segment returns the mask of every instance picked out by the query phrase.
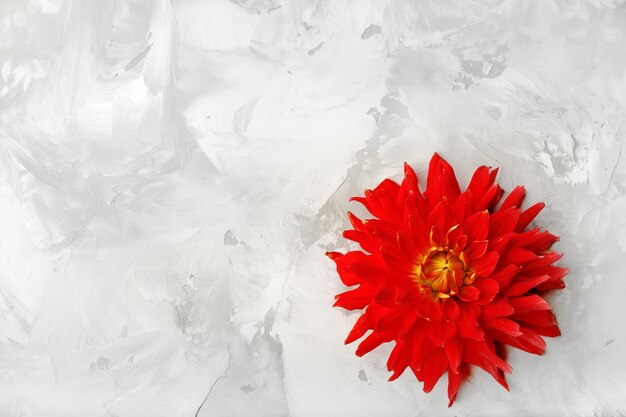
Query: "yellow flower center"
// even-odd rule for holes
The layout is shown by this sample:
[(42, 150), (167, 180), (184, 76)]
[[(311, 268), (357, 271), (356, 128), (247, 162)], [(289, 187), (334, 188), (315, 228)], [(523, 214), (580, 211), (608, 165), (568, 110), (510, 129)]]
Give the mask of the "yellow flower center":
[(422, 260), (416, 267), (416, 280), (430, 287), (435, 294), (440, 298), (447, 298), (458, 293), (459, 289), (465, 284), (469, 283), (467, 278), (474, 278), (468, 275), (467, 267), (463, 260), (465, 254), (461, 253), (459, 256), (447, 248), (436, 247), (432, 247)]

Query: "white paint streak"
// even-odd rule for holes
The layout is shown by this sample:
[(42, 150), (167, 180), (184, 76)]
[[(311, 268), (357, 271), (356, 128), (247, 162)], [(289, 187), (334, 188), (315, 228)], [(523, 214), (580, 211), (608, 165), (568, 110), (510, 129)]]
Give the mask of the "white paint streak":
[[(527, 415), (566, 416), (613, 415), (626, 412), (624, 303), (626, 256), (626, 165), (623, 157), (626, 78), (626, 7), (623, 1), (453, 1), (195, 0), (161, 1), (139, 0), (7, 0), (0, 5), (0, 371), (0, 416), (288, 416)], [(338, 235), (347, 225), (348, 198), (388, 176), (398, 177), (405, 159), (423, 175), (432, 152), (437, 150), (453, 164), (464, 183), (477, 164), (502, 165), (500, 182), (507, 188), (525, 183), (530, 199), (549, 203), (539, 221), (562, 239), (557, 248), (567, 253), (562, 263), (571, 269), (566, 290), (551, 297), (564, 335), (550, 341), (544, 358), (511, 351), (510, 394), (478, 372), (463, 388), (452, 410), (445, 409), (445, 380), (428, 396), (410, 374), (387, 384), (386, 347), (359, 359), (342, 342), (356, 317), (329, 307), (341, 286), (323, 251), (347, 246)]]

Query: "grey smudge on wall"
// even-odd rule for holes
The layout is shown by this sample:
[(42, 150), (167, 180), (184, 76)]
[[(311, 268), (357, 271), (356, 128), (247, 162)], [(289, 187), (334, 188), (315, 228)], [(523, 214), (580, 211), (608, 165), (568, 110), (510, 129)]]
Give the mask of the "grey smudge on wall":
[(364, 382), (368, 382), (368, 378), (364, 370), (362, 368), (359, 372), (358, 376), (360, 380)]
[(91, 374), (102, 371), (105, 371), (111, 368), (112, 365), (110, 360), (104, 357), (100, 356), (97, 360), (91, 363), (88, 373)]
[(240, 242), (239, 241), (235, 236), (232, 230), (228, 229), (225, 233), (224, 238), (224, 245), (227, 245), (232, 246), (236, 245)]
[(381, 27), (377, 25), (373, 24), (370, 24), (363, 32), (361, 35), (362, 40), (363, 39), (368, 39), (376, 34), (378, 34), (382, 33)]
[(143, 61), (150, 51), (153, 45), (154, 44), (150, 44), (149, 46), (140, 53), (127, 64), (124, 68), (125, 71), (129, 71), (136, 67), (138, 65)]
[(249, 394), (254, 391), (255, 391), (256, 388), (252, 385), (251, 384), (248, 384), (244, 385), (240, 388), (244, 393)]
[(317, 46), (313, 48), (308, 51), (308, 55), (312, 56), (313, 55), (323, 46), (324, 42), (319, 43)]

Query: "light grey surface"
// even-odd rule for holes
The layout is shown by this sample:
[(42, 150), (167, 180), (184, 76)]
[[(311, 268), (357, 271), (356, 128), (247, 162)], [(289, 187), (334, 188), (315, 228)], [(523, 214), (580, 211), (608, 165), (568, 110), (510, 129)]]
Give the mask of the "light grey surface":
[[(329, 416), (606, 416), (626, 413), (626, 302), (626, 164), (622, 155), (626, 101), (626, 5), (624, 1), (237, 0), (120, 1), (4, 0), (0, 10), (0, 416), (310, 417)], [(510, 394), (480, 371), (463, 386), (453, 409), (446, 409), (445, 379), (427, 396), (409, 372), (390, 384), (385, 366), (389, 345), (359, 359), (342, 342), (356, 316), (330, 307), (341, 285), (324, 250), (347, 247), (341, 238), (349, 197), (389, 176), (398, 178), (406, 160), (423, 176), (434, 150), (453, 164), (463, 185), (478, 164), (501, 166), (500, 183), (507, 189), (524, 183), (530, 200), (548, 203), (537, 222), (562, 237), (556, 248), (567, 253), (560, 264), (570, 268), (565, 291), (550, 297), (564, 336), (550, 340), (543, 358), (510, 350)]]

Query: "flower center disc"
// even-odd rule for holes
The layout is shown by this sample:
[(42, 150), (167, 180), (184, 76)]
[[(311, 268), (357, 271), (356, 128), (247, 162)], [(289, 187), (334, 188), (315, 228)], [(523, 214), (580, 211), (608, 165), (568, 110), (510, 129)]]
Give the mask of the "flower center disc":
[(466, 274), (464, 263), (455, 255), (447, 250), (441, 250), (433, 249), (426, 257), (422, 263), (421, 268), (423, 282), (427, 285), (442, 298), (456, 294), (463, 285)]

